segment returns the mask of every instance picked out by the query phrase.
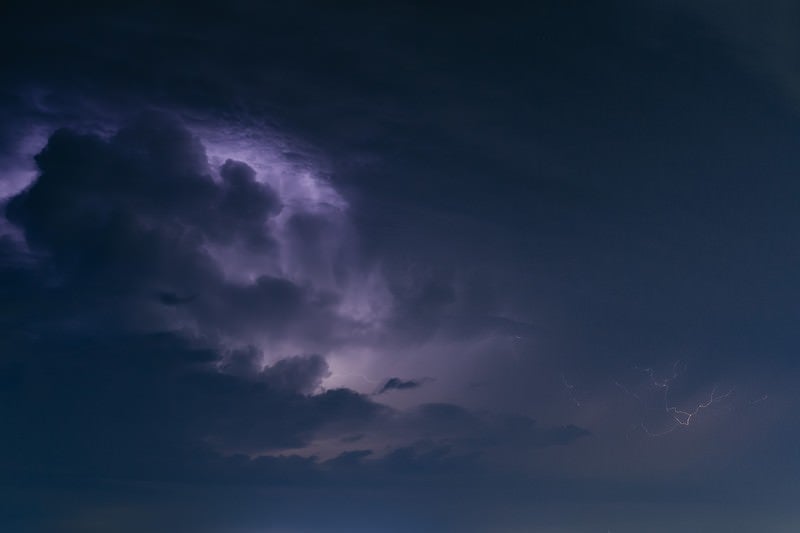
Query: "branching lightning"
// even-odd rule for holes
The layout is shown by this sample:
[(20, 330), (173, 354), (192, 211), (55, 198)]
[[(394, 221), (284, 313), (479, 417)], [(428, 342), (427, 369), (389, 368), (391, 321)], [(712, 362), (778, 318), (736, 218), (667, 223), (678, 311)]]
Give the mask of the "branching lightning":
[[(670, 425), (662, 431), (654, 431), (643, 421), (638, 425), (646, 434), (653, 437), (657, 437), (669, 434), (678, 429), (690, 426), (700, 412), (731, 397), (734, 392), (733, 388), (720, 394), (717, 385), (713, 387), (705, 400), (699, 402), (688, 408), (677, 405), (672, 398), (673, 384), (680, 376), (682, 372), (681, 362), (677, 361), (673, 365), (671, 374), (665, 377), (659, 377), (653, 368), (636, 368), (648, 376), (649, 385), (663, 393), (663, 408), (670, 420)], [(641, 396), (618, 381), (613, 383), (627, 395), (637, 400), (639, 403), (643, 403)], [(766, 396), (759, 400), (764, 400)]]

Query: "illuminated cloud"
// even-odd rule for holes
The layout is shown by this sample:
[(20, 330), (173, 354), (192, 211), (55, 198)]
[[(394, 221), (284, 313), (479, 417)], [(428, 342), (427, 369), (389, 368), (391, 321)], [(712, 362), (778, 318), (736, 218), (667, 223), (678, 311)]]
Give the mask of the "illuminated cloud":
[(310, 0), (271, 3), (237, 1), (184, 8), (157, 3), (95, 6), (51, 2), (13, 3), (0, 16), (0, 44), (5, 53), (0, 84), (0, 312), (0, 484), (9, 513), (0, 513), (0, 531), (93, 532), (502, 531), (795, 531), (797, 490), (797, 384), (797, 121), (791, 105), (796, 99), (796, 8), (781, 0), (745, 9), (736, 2), (672, 0), (662, 4), (537, 2), (514, 10), (495, 4), (453, 7), (410, 2), (336, 5)]

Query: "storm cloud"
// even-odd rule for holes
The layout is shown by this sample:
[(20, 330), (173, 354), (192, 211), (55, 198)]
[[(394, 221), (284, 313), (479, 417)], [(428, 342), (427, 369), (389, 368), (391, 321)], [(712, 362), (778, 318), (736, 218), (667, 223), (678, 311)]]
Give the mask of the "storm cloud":
[[(327, 335), (330, 329), (351, 327), (349, 319), (337, 312), (337, 295), (278, 275), (258, 275), (248, 283), (227, 278), (210, 248), (231, 246), (239, 253), (261, 253), (266, 261), (279, 257), (287, 236), (273, 239), (271, 222), (282, 210), (280, 196), (245, 163), (228, 160), (218, 169), (211, 168), (203, 145), (175, 116), (147, 112), (109, 137), (63, 129), (55, 132), (35, 159), (40, 172), (32, 184), (7, 201), (7, 219), (22, 231), (23, 242), (8, 236), (3, 239), (3, 321), (11, 334), (4, 336), (4, 419), (11, 421), (13, 437), (3, 441), (4, 473), (29, 477), (42, 470), (91, 479), (104, 474), (123, 479), (140, 476), (169, 481), (200, 479), (283, 484), (286, 475), (311, 483), (334, 482), (325, 471), (363, 466), (365, 477), (402, 470), (421, 461), (426, 470), (435, 462), (479, 453), (478, 439), (503, 437), (486, 427), (483, 418), (458, 407), (426, 407), (419, 411), (400, 412), (349, 389), (322, 386), (332, 372), (324, 356), (316, 354), (271, 357), (235, 334), (257, 329), (264, 337), (290, 338), (294, 335)], [(315, 450), (314, 442), (364, 432), (390, 446), (388, 453), (341, 451), (325, 463), (303, 449)], [(289, 237), (305, 243), (321, 230), (289, 218)], [(381, 391), (417, 387), (423, 382), (393, 379)], [(532, 446), (568, 444), (581, 432), (551, 441), (535, 437)], [(426, 439), (439, 447), (437, 452), (413, 451)], [(15, 401), (21, 394), (27, 398), (21, 412)]]
[(410, 390), (422, 386), (424, 380), (403, 380), (396, 377), (388, 379), (378, 390), (375, 394), (382, 394), (394, 390)]
[(798, 181), (795, 7), (777, 0), (755, 9), (740, 2), (621, 2), (579, 6), (550, 0), (512, 7), (500, 4), (450, 6), (404, 1), (377, 4), (237, 1), (182, 8), (167, 2), (96, 6), (49, 2), (3, 6), (0, 125), (0, 467), (0, 530), (29, 532), (498, 531), (795, 531), (797, 490), (797, 347)]

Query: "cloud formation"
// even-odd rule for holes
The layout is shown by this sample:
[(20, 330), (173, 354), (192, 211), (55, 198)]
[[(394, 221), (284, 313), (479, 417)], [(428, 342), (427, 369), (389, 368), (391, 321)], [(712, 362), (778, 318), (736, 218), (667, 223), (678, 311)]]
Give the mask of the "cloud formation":
[(421, 387), (425, 380), (405, 380), (395, 377), (391, 377), (377, 390), (376, 394), (380, 395), (393, 390), (409, 390)]
[[(173, 117), (158, 113), (146, 113), (108, 138), (64, 129), (55, 132), (36, 159), (40, 174), (33, 184), (7, 202), (7, 219), (21, 228), (30, 249), (47, 254), (63, 283), (99, 298), (128, 320), (150, 327), (157, 323), (193, 329), (196, 335), (233, 342), (282, 341), (291, 335), (319, 342), (353, 326), (352, 320), (338, 312), (341, 296), (334, 287), (301, 282), (279, 267), (280, 260), (303, 242), (306, 250), (317, 250), (308, 229), (283, 232), (281, 247), (275, 238), (276, 218), (284, 208), (276, 191), (265, 181), (257, 181), (255, 171), (245, 163), (228, 159), (217, 169), (210, 167), (203, 144)], [(244, 256), (257, 259), (261, 267), (248, 277), (232, 279), (228, 273)], [(301, 216), (312, 217), (295, 211), (287, 224), (293, 229)], [(307, 265), (322, 263), (328, 257), (314, 256), (304, 259)]]
[[(715, 0), (637, 6), (625, 1), (581, 6), (546, 0), (515, 11), (496, 4), (459, 9), (409, 2), (355, 6), (300, 0), (290, 3), (236, 2), (183, 9), (145, 1), (132, 8), (42, 2), (4, 6), (0, 42), (4, 51), (0, 135), (0, 327), (0, 478), (11, 516), (0, 512), (0, 529), (12, 531), (376, 531), (612, 530), (682, 529), (769, 531), (791, 528), (797, 472), (795, 429), (788, 424), (797, 402), (796, 267), (796, 120), (774, 87), (796, 100), (796, 5), (782, 0), (751, 10)], [(219, 501), (233, 502), (216, 518), (211, 511)], [(687, 361), (675, 378), (674, 361)]]
[[(56, 130), (36, 159), (40, 173), (32, 184), (7, 201), (6, 217), (21, 230), (24, 242), (2, 237), (2, 320), (10, 333), (3, 338), (4, 418), (11, 421), (13, 435), (2, 443), (2, 470), (8, 475), (33, 475), (42, 469), (65, 476), (142, 476), (168, 480), (208, 479), (270, 482), (322, 479), (330, 473), (361, 468), (367, 477), (414, 469), (435, 470), (434, 463), (468, 465), (485, 450), (516, 436), (497, 430), (495, 420), (451, 404), (432, 404), (410, 411), (392, 409), (348, 388), (324, 388), (331, 371), (323, 354), (269, 356), (249, 340), (315, 337), (335, 346), (335, 338), (354, 324), (338, 307), (342, 297), (325, 284), (301, 283), (276, 266), (285, 250), (311, 267), (328, 259), (318, 253), (330, 239), (332, 229), (322, 215), (294, 210), (281, 228), (275, 221), (286, 211), (279, 194), (246, 163), (228, 159), (216, 170), (210, 166), (203, 144), (173, 116), (147, 113), (108, 137), (66, 129)], [(223, 256), (234, 262), (238, 254), (260, 255), (273, 274), (260, 273), (249, 280), (231, 279), (224, 273)], [(585, 433), (555, 428), (531, 431), (526, 444), (533, 447), (567, 444)], [(326, 463), (309, 452), (332, 438), (345, 447)], [(418, 388), (425, 380), (388, 379), (379, 392)], [(383, 446), (383, 450), (347, 450), (355, 442)]]

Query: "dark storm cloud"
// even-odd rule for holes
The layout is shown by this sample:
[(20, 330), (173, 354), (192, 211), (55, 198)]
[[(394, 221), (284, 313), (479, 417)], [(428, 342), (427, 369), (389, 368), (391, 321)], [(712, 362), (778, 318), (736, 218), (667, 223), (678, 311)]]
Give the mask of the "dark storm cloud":
[(375, 394), (382, 394), (394, 390), (406, 390), (415, 389), (423, 385), (424, 380), (404, 380), (394, 377), (388, 379), (379, 389)]
[[(501, 4), (449, 7), (411, 2), (384, 4), (264, 3), (245, 1), (188, 8), (145, 2), (135, 6), (3, 5), (0, 46), (4, 51), (0, 106), (1, 194), (9, 194), (36, 174), (32, 187), (8, 202), (9, 237), (0, 237), (0, 409), (5, 426), (0, 455), (16, 515), (0, 524), (14, 531), (218, 531), (279, 529), (325, 531), (676, 530), (793, 531), (798, 461), (796, 430), (785, 422), (796, 411), (797, 335), (797, 120), (761, 81), (764, 77), (797, 99), (795, 7), (779, 0), (754, 10), (735, 3), (670, 1), (654, 7), (627, 1), (582, 6), (550, 0), (512, 9)], [(275, 152), (305, 171), (316, 153), (346, 203), (317, 198), (314, 211), (295, 211), (277, 182), (298, 183), (300, 174), (263, 181), (264, 167), (233, 146), (196, 138), (205, 129), (226, 138), (268, 129)], [(102, 487), (73, 510), (74, 479), (115, 478), (182, 481), (183, 504), (155, 502), (149, 522), (131, 509), (141, 492)], [(669, 394), (670, 406), (692, 410), (717, 385), (736, 394), (662, 439), (641, 432), (643, 418), (670, 421), (663, 390), (639, 369), (648, 366), (663, 380), (676, 360), (688, 361)], [(398, 392), (371, 396), (324, 385), (349, 373), (374, 385), (375, 376), (397, 376), (377, 387)], [(64, 491), (37, 509), (30, 492), (16, 490), (33, 480), (61, 480)], [(488, 454), (503, 459), (521, 478), (480, 476)], [(148, 107), (173, 110), (190, 128), (165, 115), (129, 116)], [(401, 410), (376, 403), (420, 400), (428, 403)], [(197, 500), (187, 486), (224, 487)], [(248, 488), (244, 498), (230, 486), (281, 487), (267, 494)], [(206, 508), (233, 499), (215, 523)], [(66, 507), (71, 521), (44, 522), (48, 515)], [(177, 514), (195, 521), (190, 527), (172, 527)], [(425, 387), (404, 375), (436, 378)]]
[[(102, 334), (69, 324), (80, 316), (62, 316), (57, 310), (67, 308), (71, 295), (61, 290), (38, 286), (39, 279), (28, 272), (5, 270), (0, 320), (12, 332), (2, 338), (2, 412), (9, 434), (0, 446), (3, 477), (35, 480), (41, 475), (49, 476), (138, 478), (169, 481), (194, 480), (296, 485), (343, 482), (336, 476), (328, 478), (324, 468), (356, 468), (367, 454), (346, 455), (324, 466), (312, 458), (229, 456), (234, 452), (262, 452), (307, 446), (317, 435), (337, 434), (352, 435), (356, 431), (384, 434), (387, 426), (396, 427), (398, 414), (352, 391), (340, 389), (311, 394), (328, 370), (323, 358), (313, 355), (288, 358), (260, 370), (255, 351), (238, 353), (251, 364), (239, 373), (216, 371), (217, 363), (234, 359), (207, 348), (198, 347), (172, 333), (141, 334), (109, 331)], [(476, 466), (474, 453), (527, 438), (527, 448), (566, 444), (583, 433), (551, 429), (535, 430), (523, 435), (499, 431), (486, 419), (454, 405), (427, 405), (403, 417), (403, 437), (427, 437), (446, 444), (405, 447), (365, 463), (363, 471), (350, 473), (365, 482), (416, 471), (425, 479), (426, 472), (458, 471), (460, 467)], [(15, 303), (24, 299), (35, 313), (46, 301), (55, 316), (39, 316), (39, 325)], [(47, 335), (31, 335), (31, 325)]]
[(261, 352), (253, 347), (234, 350), (225, 355), (221, 370), (226, 373), (243, 378), (262, 382), (277, 390), (291, 391), (309, 394), (316, 391), (320, 387), (322, 380), (330, 375), (328, 364), (322, 356), (317, 354), (301, 355), (284, 358), (271, 365), (264, 366)]
[[(314, 458), (224, 456), (222, 452), (301, 448), (330, 426), (345, 436), (358, 430), (380, 428), (390, 417), (390, 410), (344, 388), (311, 395), (328, 367), (319, 355), (297, 356), (260, 368), (254, 349), (229, 356), (198, 346), (172, 333), (99, 332), (81, 327), (81, 309), (73, 305), (74, 293), (61, 287), (43, 287), (39, 270), (15, 267), (13, 245), (4, 246), (0, 320), (10, 333), (2, 337), (2, 415), (9, 431), (1, 446), (3, 478), (36, 480), (41, 476), (140, 478), (159, 480), (198, 480), (290, 485), (340, 482), (336, 476), (327, 480), (326, 468), (356, 467), (364, 453), (321, 466)], [(447, 455), (404, 452), (373, 461), (360, 475), (364, 480), (400, 472), (399, 464), (428, 464)], [(239, 372), (223, 366), (223, 374), (215, 370), (219, 361), (246, 360)]]
[[(165, 115), (152, 113), (143, 116), (107, 140), (95, 135), (63, 130), (56, 132), (36, 159), (41, 174), (33, 185), (10, 202), (7, 211), (9, 219), (23, 227), (30, 244), (48, 249), (59, 260), (72, 263), (75, 270), (119, 268), (122, 261), (136, 258), (156, 262), (161, 256), (150, 253), (133, 253), (149, 247), (167, 254), (162, 248), (171, 240), (196, 248), (206, 239), (216, 243), (239, 239), (250, 245), (267, 246), (265, 223), (281, 209), (277, 195), (268, 186), (254, 181), (254, 171), (242, 162), (227, 161), (220, 170), (221, 183), (213, 182), (203, 146), (180, 123)], [(165, 270), (162, 264), (141, 270), (133, 265), (128, 280)], [(79, 238), (95, 245), (72, 251)], [(130, 248), (129, 257), (118, 257), (112, 254), (124, 254)], [(112, 240), (119, 249), (112, 249)]]
[[(334, 423), (343, 431), (359, 430), (381, 415), (386, 409), (349, 390), (331, 390), (311, 396), (304, 393), (318, 379), (320, 363), (308, 365), (309, 358), (287, 361), (268, 368), (263, 379), (254, 380), (218, 373), (213, 366), (220, 356), (212, 350), (194, 347), (172, 334), (92, 334), (63, 331), (64, 326), (44, 337), (33, 337), (24, 329), (3, 339), (3, 416), (10, 430), (2, 445), (4, 476), (31, 476), (40, 471), (79, 476), (115, 475), (124, 477), (142, 475), (158, 479), (191, 477), (195, 470), (204, 477), (211, 461), (223, 463), (219, 452), (272, 450), (303, 447), (321, 430)], [(27, 292), (27, 299), (38, 298), (57, 305), (58, 295)], [(4, 296), (3, 323), (11, 325), (9, 305)], [(223, 467), (218, 476), (230, 475)]]
[(280, 389), (310, 393), (319, 388), (322, 380), (330, 375), (327, 363), (321, 355), (313, 354), (314, 355), (299, 356), (283, 359), (261, 371), (262, 379), (277, 389)]
[[(305, 447), (324, 426), (335, 425), (346, 433), (358, 429), (387, 409), (350, 390), (336, 389), (312, 395), (330, 371), (320, 355), (294, 356), (263, 366), (260, 352), (251, 348), (225, 350), (212, 344), (218, 331), (226, 334), (248, 319), (267, 332), (277, 332), (318, 312), (326, 314), (325, 305), (289, 280), (262, 275), (250, 284), (228, 283), (205, 247), (210, 244), (242, 243), (247, 249), (275, 253), (266, 223), (281, 210), (276, 192), (254, 179), (254, 171), (246, 164), (227, 160), (214, 180), (201, 143), (175, 119), (161, 114), (146, 114), (109, 138), (62, 129), (54, 133), (36, 160), (40, 173), (35, 182), (8, 202), (7, 218), (22, 229), (26, 245), (41, 257), (28, 265), (15, 259), (26, 256), (25, 245), (3, 238), (3, 324), (18, 333), (4, 337), (3, 363), (8, 373), (7, 406), (20, 394), (33, 394), (22, 412), (13, 407), (5, 414), (16, 422), (13, 439), (7, 440), (5, 470), (29, 471), (39, 464), (82, 474), (96, 474), (106, 467), (111, 471), (173, 472), (201, 452), (211, 457), (220, 452), (269, 450)], [(159, 302), (196, 317), (203, 328), (194, 342), (173, 333), (146, 333), (160, 326), (150, 303), (154, 287), (171, 287), (156, 293)], [(103, 454), (93, 451), (100, 439), (106, 442)]]
[(179, 319), (189, 319), (209, 337), (251, 333), (257, 329), (264, 335), (280, 337), (297, 323), (305, 323), (311, 338), (337, 320), (328, 308), (336, 300), (330, 295), (316, 294), (284, 278), (262, 275), (248, 284), (228, 281), (208, 248), (232, 246), (260, 255), (267, 264), (278, 252), (267, 225), (281, 210), (280, 199), (270, 186), (255, 180), (255, 173), (246, 163), (226, 160), (215, 179), (201, 143), (175, 119), (163, 114), (147, 113), (109, 138), (62, 129), (54, 133), (36, 159), (40, 174), (32, 185), (7, 202), (7, 218), (23, 230), (26, 241), (33, 250), (46, 253), (65, 283), (102, 299), (133, 320), (152, 320), (160, 311), (147, 303), (155, 290), (158, 302), (174, 308)]
[[(323, 356), (316, 354), (289, 356), (265, 365), (263, 353), (253, 346), (229, 347), (215, 343), (215, 332), (235, 332), (239, 322), (250, 320), (268, 332), (282, 333), (292, 326), (313, 327), (315, 314), (335, 323), (328, 297), (279, 277), (261, 276), (249, 283), (228, 282), (207, 246), (237, 244), (268, 255), (279, 252), (266, 226), (282, 207), (276, 192), (255, 180), (254, 171), (244, 163), (227, 160), (215, 178), (201, 143), (173, 117), (148, 113), (109, 137), (63, 129), (54, 133), (36, 159), (40, 173), (30, 186), (9, 200), (6, 210), (9, 220), (22, 230), (23, 243), (4, 236), (2, 251), (2, 323), (9, 333), (3, 337), (4, 415), (13, 436), (2, 443), (3, 470), (7, 476), (35, 476), (38, 471), (91, 478), (100, 475), (176, 480), (195, 479), (295, 483), (321, 479), (326, 469), (358, 468), (367, 454), (356, 452), (324, 465), (313, 458), (230, 456), (237, 453), (261, 454), (307, 447), (321, 437), (359, 434), (390, 435), (403, 425), (404, 440), (426, 437), (454, 442), (425, 451), (405, 447), (367, 462), (364, 477), (386, 475), (413, 467), (421, 472), (450, 462), (497, 432), (486, 428), (483, 418), (454, 405), (427, 406), (406, 416), (349, 389), (320, 389), (330, 370)], [(195, 318), (204, 328), (196, 334), (160, 331), (156, 303)], [(322, 219), (292, 218), (289, 235), (299, 241), (313, 241), (329, 230)], [(382, 390), (417, 388), (424, 380), (405, 381), (394, 378)], [(533, 447), (568, 443), (564, 441), (530, 441)]]

